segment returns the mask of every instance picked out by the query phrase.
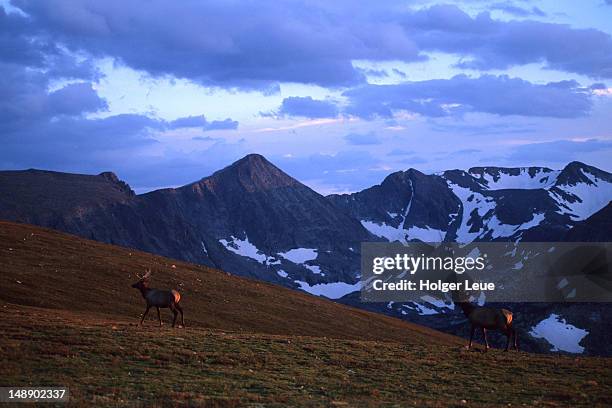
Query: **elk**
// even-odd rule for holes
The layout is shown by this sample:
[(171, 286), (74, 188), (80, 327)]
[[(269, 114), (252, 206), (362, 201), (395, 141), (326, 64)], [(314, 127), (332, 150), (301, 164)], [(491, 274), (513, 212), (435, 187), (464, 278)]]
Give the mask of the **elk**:
[(518, 343), (516, 330), (513, 327), (513, 316), (512, 312), (506, 309), (489, 308), (476, 306), (468, 302), (455, 302), (461, 309), (471, 324), (470, 337), (468, 349), (471, 349), (474, 335), (477, 328), (481, 328), (485, 343), (485, 352), (490, 348), (487, 338), (487, 330), (495, 330), (500, 331), (507, 336), (507, 340), (506, 347), (504, 351), (508, 351), (510, 345), (511, 337), (514, 337), (514, 349), (518, 351)]
[(143, 322), (151, 307), (156, 307), (160, 328), (163, 324), (161, 319), (160, 308), (170, 308), (174, 316), (172, 326), (175, 327), (178, 311), (181, 315), (181, 326), (185, 327), (182, 308), (179, 304), (181, 297), (180, 293), (174, 289), (170, 290), (164, 290), (154, 289), (149, 287), (149, 279), (151, 275), (151, 271), (147, 270), (144, 276), (140, 277), (137, 273), (138, 281), (131, 285), (134, 288), (139, 290), (146, 302), (146, 309), (139, 324), (143, 326)]

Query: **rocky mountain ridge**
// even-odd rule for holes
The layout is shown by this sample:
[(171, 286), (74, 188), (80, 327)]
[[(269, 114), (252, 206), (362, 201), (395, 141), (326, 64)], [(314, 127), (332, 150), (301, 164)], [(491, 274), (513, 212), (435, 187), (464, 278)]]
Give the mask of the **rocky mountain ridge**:
[[(385, 305), (364, 305), (359, 302), (360, 244), (367, 241), (458, 241), (523, 241), (588, 240), (591, 235), (612, 242), (610, 230), (605, 228), (609, 204), (612, 199), (612, 174), (575, 161), (560, 170), (537, 167), (520, 168), (476, 167), (466, 170), (451, 170), (429, 175), (414, 169), (392, 173), (380, 184), (352, 194), (322, 196), (285, 173), (260, 155), (251, 154), (209, 176), (183, 187), (163, 189), (137, 195), (115, 175), (108, 172), (95, 176), (33, 170), (0, 172), (0, 219), (44, 226), (92, 239), (222, 269), (238, 275), (248, 276), (399, 317), (453, 332), (461, 327), (437, 318), (454, 310), (444, 302)], [(567, 323), (587, 329), (597, 323), (572, 312)], [(553, 314), (568, 319), (570, 315), (555, 308), (537, 308), (537, 319), (544, 320)], [(534, 340), (534, 349), (547, 347)]]

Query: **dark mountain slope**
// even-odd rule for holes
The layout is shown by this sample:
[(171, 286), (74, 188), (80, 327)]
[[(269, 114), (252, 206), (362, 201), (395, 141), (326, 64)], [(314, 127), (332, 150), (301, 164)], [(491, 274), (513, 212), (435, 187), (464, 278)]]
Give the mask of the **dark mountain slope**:
[[(260, 155), (249, 155), (235, 163), (197, 182), (175, 189), (164, 189), (137, 196), (111, 173), (91, 176), (35, 171), (0, 173), (0, 218), (49, 227), (99, 241), (121, 245), (201, 264), (220, 267), (238, 274), (251, 276), (297, 288), (296, 280), (313, 284), (329, 281), (353, 281), (358, 273), (358, 244), (373, 238), (358, 222), (319, 194), (284, 173)], [(291, 250), (306, 251), (311, 255), (306, 259), (302, 256), (279, 256)]]
[(409, 240), (415, 238), (423, 238), (422, 231), (431, 230), (439, 231), (444, 234), (452, 228), (452, 224), (460, 207), (460, 202), (447, 185), (444, 179), (436, 175), (426, 175), (414, 169), (394, 173), (385, 178), (381, 184), (353, 194), (331, 195), (327, 197), (334, 205), (348, 212), (354, 217), (360, 220), (373, 234), (392, 240)]
[(566, 234), (564, 241), (571, 242), (612, 242), (612, 201), (607, 206), (602, 209), (585, 220), (578, 223), (570, 230)]

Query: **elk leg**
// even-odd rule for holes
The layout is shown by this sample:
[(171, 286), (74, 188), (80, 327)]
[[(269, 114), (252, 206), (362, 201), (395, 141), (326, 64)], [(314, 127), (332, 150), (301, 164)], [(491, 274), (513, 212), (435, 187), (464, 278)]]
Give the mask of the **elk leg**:
[(156, 307), (157, 309), (158, 318), (159, 322), (159, 326), (162, 327), (163, 324), (161, 319), (160, 308), (158, 307)]
[(175, 305), (175, 306), (178, 311), (180, 312), (181, 316), (181, 324), (183, 327), (183, 328), (185, 327), (184, 320), (183, 311), (182, 307), (178, 304)]
[(506, 346), (504, 351), (507, 352), (509, 349), (509, 347), (512, 335), (512, 329), (509, 328), (505, 333), (507, 337), (507, 341)]
[(173, 314), (173, 319), (172, 326), (174, 329), (176, 321), (178, 312), (177, 311), (174, 305), (171, 304), (169, 307), (171, 310)]
[(486, 351), (491, 347), (489, 346), (486, 334), (486, 330), (483, 326), (482, 331), (482, 333), (484, 338), (485, 346), (486, 347), (485, 350)]
[(512, 329), (512, 331), (514, 338), (514, 347), (516, 351), (519, 351), (518, 344), (518, 338), (517, 333), (515, 329)]
[(472, 325), (471, 328), (470, 337), (468, 347), (468, 349), (471, 349), (472, 345), (473, 337), (476, 329), (474, 325)]
[(140, 323), (140, 325), (142, 325), (144, 320), (148, 313), (150, 308), (150, 306), (147, 306), (146, 310), (145, 311), (142, 316)]

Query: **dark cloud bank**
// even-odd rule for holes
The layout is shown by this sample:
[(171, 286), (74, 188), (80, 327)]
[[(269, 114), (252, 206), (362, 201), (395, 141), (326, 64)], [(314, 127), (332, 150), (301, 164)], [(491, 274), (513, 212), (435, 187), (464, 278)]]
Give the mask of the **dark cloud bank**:
[[(96, 58), (109, 57), (120, 63), (156, 76), (184, 78), (206, 86), (273, 92), (281, 82), (313, 84), (340, 90), (348, 103), (343, 105), (304, 97), (285, 98), (277, 113), (283, 116), (327, 118), (348, 114), (366, 119), (392, 117), (396, 111), (408, 111), (432, 118), (469, 112), (483, 112), (492, 114), (570, 118), (588, 115), (592, 104), (590, 90), (573, 81), (534, 84), (518, 78), (483, 74), (475, 78), (460, 75), (453, 78), (388, 85), (367, 85), (364, 72), (352, 66), (354, 60), (384, 61), (397, 60), (406, 62), (426, 60), (428, 52), (437, 51), (463, 56), (460, 67), (484, 71), (542, 62), (546, 67), (602, 80), (612, 77), (612, 37), (605, 32), (531, 20), (499, 21), (484, 13), (472, 17), (454, 5), (433, 6), (418, 11), (408, 10), (403, 2), (390, 1), (381, 6), (373, 2), (334, 1), (180, 2), (65, 0), (32, 1), (18, 0), (12, 3), (24, 13), (8, 13), (0, 6), (0, 128), (2, 143), (0, 162), (2, 168), (41, 167), (87, 171), (118, 166), (133, 152), (156, 143), (151, 131), (194, 127), (206, 131), (238, 128), (238, 123), (231, 119), (209, 121), (203, 116), (187, 117), (168, 122), (144, 115), (129, 114), (93, 119), (88, 114), (108, 110), (107, 102), (96, 93), (95, 86), (101, 75), (95, 64)], [(352, 134), (345, 139), (350, 144), (377, 144), (376, 135)], [(513, 9), (504, 3), (493, 7), (511, 14), (541, 15), (537, 9)], [(171, 168), (180, 160), (174, 156), (160, 159)], [(197, 163), (196, 157), (184, 160)]]

